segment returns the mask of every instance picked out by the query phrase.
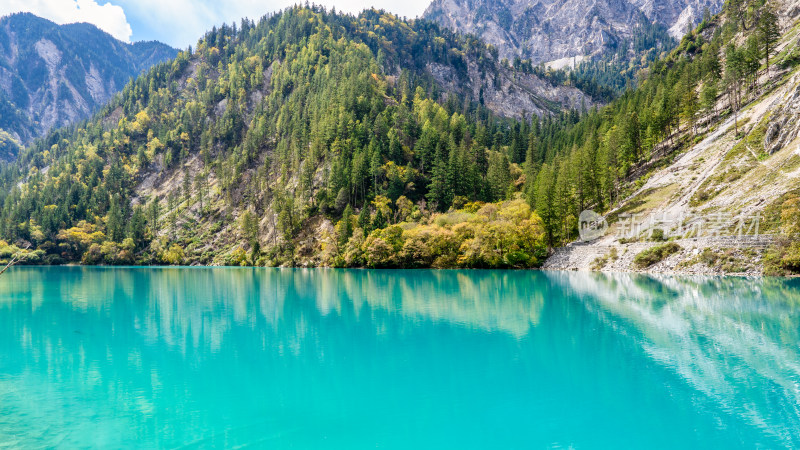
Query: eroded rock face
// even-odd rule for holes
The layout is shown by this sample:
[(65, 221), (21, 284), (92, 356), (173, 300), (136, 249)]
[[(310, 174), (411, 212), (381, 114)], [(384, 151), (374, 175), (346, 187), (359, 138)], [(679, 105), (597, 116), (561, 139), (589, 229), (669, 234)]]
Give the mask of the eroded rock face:
[(525, 74), (502, 68), (495, 74), (482, 74), (475, 61), (468, 62), (468, 83), (458, 82), (458, 77), (450, 67), (437, 64), (429, 64), (426, 70), (446, 92), (454, 92), (480, 103), (499, 116), (521, 119), (529, 119), (534, 116), (543, 116), (557, 113), (563, 109), (583, 110), (591, 108), (595, 103), (590, 97), (574, 87), (556, 86), (532, 74)]
[[(772, 114), (770, 120), (770, 124), (765, 135), (764, 142), (764, 149), (770, 155), (775, 153), (793, 142), (800, 134), (800, 97), (800, 83), (792, 94), (790, 94)], [(800, 82), (796, 76), (794, 82)]]
[(662, 24), (670, 30), (670, 33), (674, 38), (679, 39), (686, 33), (688, 26), (693, 26), (699, 23), (702, 19), (705, 10), (708, 9), (709, 13), (714, 14), (721, 10), (724, 0), (629, 0), (637, 7), (652, 21)]
[(588, 56), (612, 50), (620, 43), (633, 37), (637, 25), (643, 21), (661, 24), (676, 38), (682, 37), (689, 25), (699, 23), (706, 8), (712, 13), (719, 11), (724, 0), (434, 0), (425, 13), (425, 17), (451, 28), (475, 34), (495, 45), (503, 56), (511, 58), (518, 55), (538, 63), (579, 56)]

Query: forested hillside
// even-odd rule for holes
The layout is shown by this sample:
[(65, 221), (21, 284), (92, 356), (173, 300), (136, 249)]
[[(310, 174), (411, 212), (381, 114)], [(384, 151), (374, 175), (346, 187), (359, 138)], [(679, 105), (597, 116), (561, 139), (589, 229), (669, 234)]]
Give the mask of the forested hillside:
[[(92, 25), (86, 23), (59, 25), (28, 13), (20, 13), (0, 18), (0, 128), (21, 143), (27, 144), (57, 127), (68, 125), (87, 118), (109, 100), (133, 78), (158, 63), (174, 58), (178, 51), (158, 42), (140, 42), (129, 44), (119, 41)], [(0, 152), (0, 158), (7, 156)]]
[[(9, 243), (32, 243), (40, 262), (129, 263), (338, 264), (380, 266), (407, 265), (397, 254), (407, 250), (409, 265), (523, 267), (537, 264), (543, 256), (539, 219), (522, 200), (489, 207), (477, 202), (503, 202), (520, 189), (530, 124), (497, 118), (475, 100), (445, 95), (427, 68), (436, 65), (454, 73), (458, 84), (469, 84), (470, 65), (477, 65), (491, 83), (502, 69), (493, 50), (477, 40), (447, 32), (426, 21), (405, 22), (382, 12), (368, 11), (355, 18), (317, 8), (292, 8), (278, 15), (210, 31), (193, 51), (181, 53), (171, 64), (160, 65), (131, 84), (89, 124), (55, 132), (26, 150), (15, 164), (4, 169), (0, 233)], [(442, 217), (434, 215), (453, 207), (464, 212)], [(577, 122), (577, 112), (564, 119)]]

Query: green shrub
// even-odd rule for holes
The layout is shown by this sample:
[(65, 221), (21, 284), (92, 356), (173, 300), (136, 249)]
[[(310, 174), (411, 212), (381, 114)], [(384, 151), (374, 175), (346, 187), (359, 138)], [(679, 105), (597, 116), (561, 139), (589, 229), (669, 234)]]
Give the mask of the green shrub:
[(764, 258), (764, 274), (771, 276), (779, 276), (796, 275), (800, 274), (800, 242), (785, 240), (778, 243), (768, 250)]
[(605, 256), (596, 258), (591, 266), (592, 270), (596, 271), (600, 271), (605, 268), (610, 261), (617, 261), (619, 258), (617, 247), (613, 247)]
[(657, 242), (663, 242), (667, 240), (665, 233), (663, 229), (653, 229), (652, 232), (651, 236), (651, 240)]
[(664, 260), (670, 256), (682, 250), (680, 246), (673, 242), (671, 242), (666, 244), (650, 248), (636, 255), (634, 259), (634, 265), (640, 269), (646, 269)]
[(689, 265), (701, 263), (710, 268), (727, 273), (740, 273), (748, 271), (751, 267), (747, 262), (748, 257), (751, 261), (756, 255), (745, 255), (744, 259), (738, 257), (736, 249), (719, 249), (705, 248), (697, 257), (689, 261)]

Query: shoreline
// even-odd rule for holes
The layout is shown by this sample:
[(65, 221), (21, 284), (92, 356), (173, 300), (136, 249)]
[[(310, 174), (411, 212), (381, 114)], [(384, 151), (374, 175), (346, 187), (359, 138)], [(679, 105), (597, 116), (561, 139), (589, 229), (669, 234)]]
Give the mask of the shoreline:
[(623, 243), (616, 240), (603, 239), (592, 242), (576, 242), (557, 249), (553, 253), (545, 262), (542, 269), (626, 273), (729, 276), (765, 277), (765, 258), (769, 250), (777, 242), (775, 237), (766, 235), (757, 237), (709, 237), (680, 239), (665, 241), (650, 241)]
[(92, 265), (70, 264), (52, 265), (31, 264), (27, 265), (17, 265), (9, 270), (28, 268), (48, 268), (105, 269), (109, 270), (124, 269), (142, 270), (149, 269), (157, 270), (170, 269), (210, 269), (214, 270), (241, 269), (269, 269), (292, 270), (323, 270), (346, 271), (369, 271), (392, 272), (419, 271), (448, 272), (460, 271), (471, 272), (488, 272), (492, 271), (507, 272), (566, 272), (600, 274), (660, 275), (686, 277), (696, 276), (711, 277), (731, 277), (752, 279), (783, 278), (789, 279), (800, 278), (798, 274), (782, 275), (767, 275), (761, 272), (737, 272), (682, 270), (669, 270), (605, 269), (599, 270), (588, 268), (559, 268), (551, 267), (516, 269), (512, 268), (498, 269), (462, 268), (350, 268), (286, 266), (242, 266), (200, 265), (189, 266), (183, 265), (176, 266), (164, 265)]

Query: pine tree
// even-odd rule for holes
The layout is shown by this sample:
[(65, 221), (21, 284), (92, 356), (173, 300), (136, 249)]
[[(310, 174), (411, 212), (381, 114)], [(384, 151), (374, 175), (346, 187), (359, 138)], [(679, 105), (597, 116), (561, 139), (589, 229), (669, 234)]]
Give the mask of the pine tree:
[(375, 144), (370, 146), (372, 150), (372, 154), (370, 162), (370, 173), (373, 179), (373, 184), (376, 195), (382, 193), (381, 185), (379, 182), (380, 177), (383, 176), (383, 158), (379, 146), (376, 141)]
[(449, 207), (452, 200), (452, 196), (448, 182), (448, 159), (445, 154), (444, 145), (440, 144), (437, 149), (436, 156), (434, 160), (431, 181), (429, 185), (429, 191), (427, 195), (427, 199), (433, 206), (436, 210), (444, 211)]
[(745, 59), (743, 53), (731, 43), (726, 47), (726, 61), (725, 80), (726, 88), (729, 100), (729, 104), (734, 113), (735, 127), (735, 131), (738, 136), (738, 112), (741, 106), (741, 86), (744, 78), (745, 70)]
[(148, 220), (152, 235), (154, 236), (157, 235), (160, 230), (159, 226), (160, 226), (159, 220), (160, 218), (160, 204), (157, 198), (154, 198), (150, 203), (148, 210)]
[(689, 124), (692, 130), (692, 134), (693, 136), (697, 134), (696, 123), (696, 116), (700, 108), (699, 101), (695, 87), (696, 86), (690, 85), (686, 90), (682, 101), (683, 105), (682, 115)]
[(183, 200), (187, 205), (188, 208), (190, 202), (191, 196), (191, 178), (188, 171), (184, 171), (182, 184)]
[(525, 181), (526, 179), (525, 189), (526, 197), (531, 205), (535, 205), (535, 189), (536, 175), (539, 168), (538, 162), (535, 153), (535, 145), (531, 142), (528, 147), (524, 165)]
[(509, 167), (510, 163), (506, 154), (495, 152), (489, 157), (489, 167), (487, 173), (487, 181), (489, 185), (492, 198), (492, 201), (504, 200), (511, 181), (510, 176)]
[(702, 21), (703, 24), (708, 24), (712, 19), (712, 15), (710, 10), (708, 6), (705, 6), (703, 10)]
[(120, 201), (117, 195), (111, 197), (109, 212), (107, 216), (107, 223), (108, 237), (115, 242), (121, 242), (124, 237), (124, 219), (122, 210), (119, 204)]
[(177, 218), (177, 204), (176, 197), (174, 192), (170, 192), (168, 195), (168, 219), (170, 226), (169, 230), (172, 236), (175, 236), (176, 232)]
[(743, 49), (745, 77), (750, 80), (750, 84), (751, 88), (755, 86), (758, 80), (758, 74), (761, 64), (761, 50), (759, 40), (757, 36), (749, 36)]
[(146, 216), (143, 207), (137, 206), (134, 210), (131, 219), (128, 224), (127, 236), (133, 240), (137, 248), (141, 248), (145, 245), (146, 235)]
[(718, 93), (717, 83), (712, 81), (706, 81), (703, 86), (702, 93), (702, 97), (701, 101), (706, 114), (711, 114), (716, 117), (716, 105), (717, 101)]
[(766, 61), (766, 66), (769, 71), (770, 65), (770, 55), (779, 39), (780, 39), (780, 29), (777, 16), (771, 4), (768, 2), (761, 7), (760, 15), (758, 25), (758, 31), (759, 39), (761, 43)]
[(343, 213), (342, 218), (337, 225), (337, 232), (338, 234), (337, 239), (341, 249), (344, 247), (352, 236), (354, 231), (352, 222), (353, 210), (350, 204), (348, 204)]
[(638, 114), (635, 111), (627, 115), (627, 119), (624, 124), (624, 132), (626, 155), (627, 159), (631, 164), (638, 161), (641, 155), (641, 128)]
[(568, 164), (564, 161), (556, 161), (553, 166), (558, 168), (554, 172), (556, 176), (553, 199), (554, 203), (553, 207), (559, 220), (558, 227), (556, 232), (558, 236), (558, 243), (563, 244), (569, 241), (571, 232), (571, 227), (575, 217), (573, 213), (571, 185)]
[(728, 9), (731, 15), (735, 21), (735, 23), (740, 24), (742, 30), (747, 32), (747, 25), (746, 21), (747, 17), (747, 0), (728, 0)]
[(555, 177), (550, 165), (545, 164), (539, 172), (536, 182), (537, 189), (535, 210), (542, 219), (548, 243), (551, 247), (555, 245), (555, 239), (556, 223), (558, 219), (555, 207)]
[(250, 210), (246, 210), (242, 215), (241, 220), (241, 234), (251, 247), (255, 247), (258, 243), (259, 225), (258, 221), (254, 215)]
[(204, 204), (205, 192), (207, 181), (207, 176), (199, 173), (194, 177), (194, 186), (201, 213), (205, 205)]
[(358, 226), (363, 230), (366, 235), (371, 231), (371, 218), (368, 206), (364, 205), (361, 210), (358, 217)]
[(702, 59), (702, 68), (706, 81), (712, 81), (717, 80), (721, 75), (722, 71), (719, 54), (719, 49), (715, 44), (710, 44)]
[(382, 229), (386, 228), (388, 224), (387, 219), (380, 208), (378, 208), (372, 223), (372, 228), (376, 230)]

